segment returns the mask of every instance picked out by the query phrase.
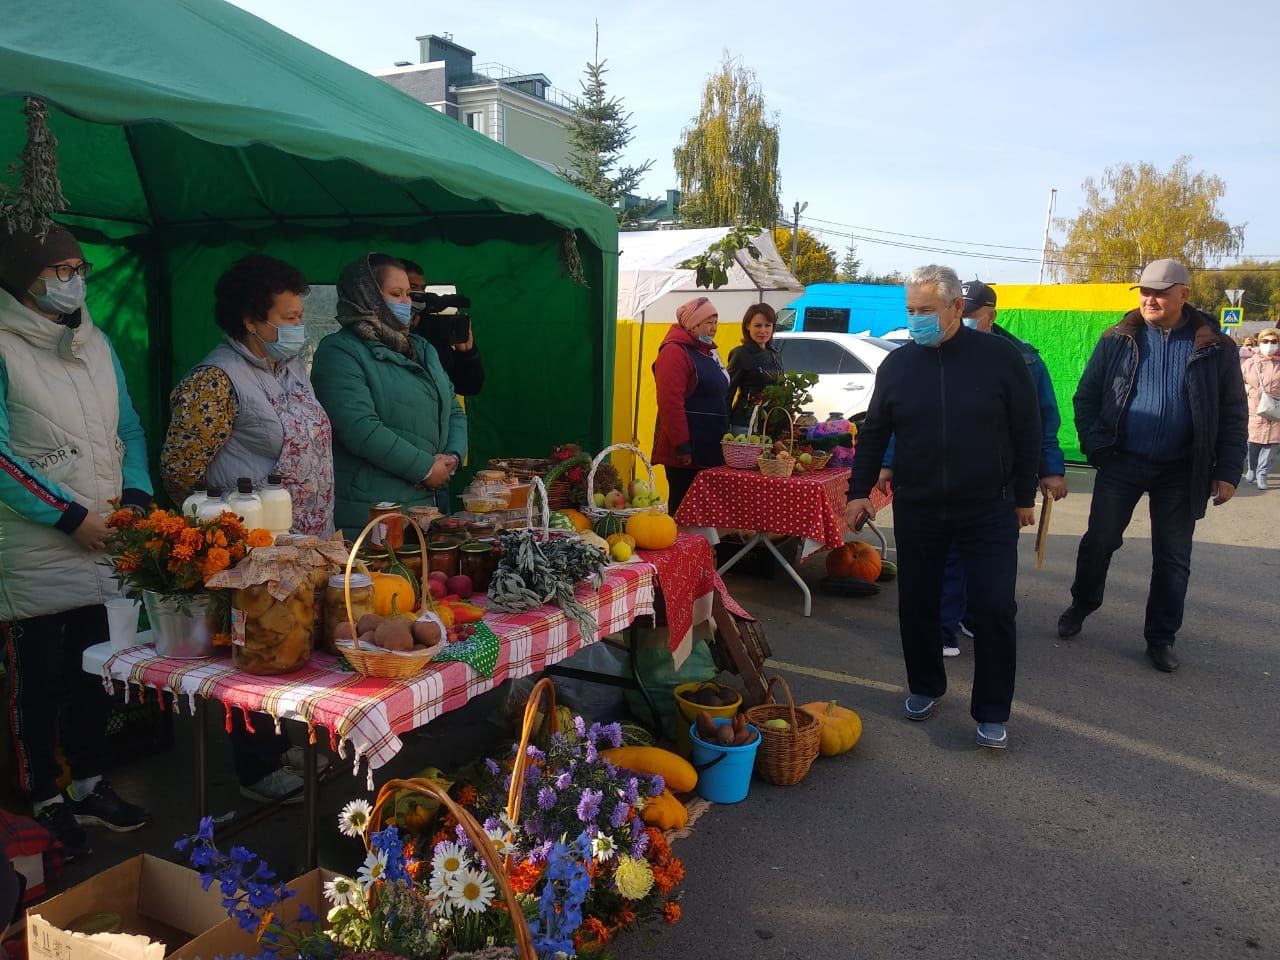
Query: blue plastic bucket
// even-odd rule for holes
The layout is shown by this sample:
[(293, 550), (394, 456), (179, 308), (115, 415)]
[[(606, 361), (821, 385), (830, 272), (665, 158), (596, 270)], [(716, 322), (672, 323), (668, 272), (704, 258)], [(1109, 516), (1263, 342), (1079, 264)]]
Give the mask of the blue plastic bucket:
[[(725, 804), (736, 803), (746, 798), (757, 752), (761, 739), (755, 726), (747, 725), (757, 735), (749, 745), (729, 747), (709, 743), (699, 738), (696, 722), (690, 726), (689, 734), (692, 746), (692, 763), (698, 771), (697, 793), (709, 801)], [(733, 723), (731, 718), (714, 718), (717, 727)]]

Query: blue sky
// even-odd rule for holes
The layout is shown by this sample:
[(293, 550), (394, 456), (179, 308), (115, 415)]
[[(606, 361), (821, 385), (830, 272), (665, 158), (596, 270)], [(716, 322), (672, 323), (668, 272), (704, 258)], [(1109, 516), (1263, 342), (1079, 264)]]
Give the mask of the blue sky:
[[(1078, 211), (1081, 181), (1116, 163), (1149, 161), (1166, 168), (1179, 154), (1192, 154), (1193, 168), (1220, 175), (1228, 186), (1221, 208), (1232, 223), (1246, 222), (1245, 253), (1280, 257), (1280, 193), (1276, 177), (1280, 130), (1280, 4), (1259, 0), (1219, 5), (1185, 2), (898, 2), (682, 3), (665, 0), (600, 4), (566, 0), (537, 4), (392, 0), (235, 0), (238, 5), (356, 67), (379, 73), (398, 60), (418, 61), (416, 35), (446, 32), (485, 60), (548, 75), (555, 85), (575, 92), (593, 43), (593, 20), (599, 18), (601, 55), (608, 60), (610, 92), (623, 98), (637, 129), (629, 160), (654, 159), (643, 189), (654, 196), (675, 184), (670, 154), (684, 126), (696, 115), (703, 83), (727, 49), (757, 72), (769, 107), (780, 115), (782, 205), (804, 200), (826, 242), (839, 249), (849, 242), (838, 232), (927, 245), (867, 229), (1024, 248), (998, 253), (1038, 258), (1049, 188), (1057, 187), (1059, 215)], [(955, 266), (962, 275), (1007, 282), (1035, 282), (1038, 265), (904, 249), (859, 240), (864, 268), (885, 271), (937, 260)]]

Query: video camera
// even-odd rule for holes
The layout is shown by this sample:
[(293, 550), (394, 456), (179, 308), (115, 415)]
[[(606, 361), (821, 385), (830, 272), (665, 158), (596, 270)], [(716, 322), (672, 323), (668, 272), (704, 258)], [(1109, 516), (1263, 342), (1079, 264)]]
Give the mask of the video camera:
[(451, 344), (464, 344), (471, 337), (471, 317), (466, 311), (471, 305), (470, 299), (457, 293), (456, 287), (449, 285), (431, 285), (420, 291), (410, 292), (414, 311), (418, 318), (419, 331), (430, 339), (435, 339), (433, 332), (442, 331), (442, 338)]

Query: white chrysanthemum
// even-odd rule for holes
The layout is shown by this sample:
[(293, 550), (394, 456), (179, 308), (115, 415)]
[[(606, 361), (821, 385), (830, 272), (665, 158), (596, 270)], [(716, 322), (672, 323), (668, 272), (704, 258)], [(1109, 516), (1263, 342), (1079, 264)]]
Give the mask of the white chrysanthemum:
[(615, 841), (610, 837), (604, 834), (598, 834), (591, 840), (591, 850), (593, 858), (597, 861), (602, 862), (610, 860), (617, 852), (617, 847)]
[(365, 800), (353, 800), (346, 804), (339, 816), (339, 829), (342, 834), (349, 837), (361, 837), (369, 823), (372, 812), (372, 806)]
[(487, 873), (472, 869), (467, 869), (453, 876), (449, 884), (450, 900), (454, 909), (467, 913), (480, 913), (486, 911), (492, 902), (495, 894), (495, 886), (493, 880)]
[(504, 857), (514, 854), (516, 850), (513, 832), (502, 825), (486, 831), (488, 837), (499, 855)]
[(335, 879), (325, 882), (323, 889), (325, 898), (335, 907), (341, 907), (355, 904), (359, 898), (360, 892), (358, 884), (351, 878), (340, 876)]
[(470, 862), (466, 853), (459, 844), (452, 842), (444, 842), (437, 846), (431, 862), (433, 877), (440, 876), (447, 883), (449, 879), (469, 866)]
[(385, 878), (387, 863), (387, 855), (380, 851), (370, 851), (367, 855), (364, 863), (359, 870), (357, 877), (362, 887), (366, 889)]

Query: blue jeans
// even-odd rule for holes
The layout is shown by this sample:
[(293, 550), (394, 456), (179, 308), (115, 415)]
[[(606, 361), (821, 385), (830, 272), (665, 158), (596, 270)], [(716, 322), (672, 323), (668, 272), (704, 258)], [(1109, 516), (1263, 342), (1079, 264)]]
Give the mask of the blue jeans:
[(968, 621), (974, 632), (974, 677), (970, 711), (977, 722), (1006, 722), (1009, 718), (1016, 671), (1016, 593), (1018, 526), (1013, 505), (1005, 501), (941, 506), (906, 503), (894, 504), (894, 531), (899, 563), (899, 613), (900, 631), (910, 693), (938, 698), (946, 692), (947, 682), (940, 638), (944, 572), (950, 552), (957, 551), (967, 581)]
[(1087, 615), (1102, 606), (1106, 579), (1112, 555), (1122, 546), (1124, 532), (1143, 493), (1148, 494), (1152, 535), (1152, 571), (1143, 633), (1148, 646), (1172, 646), (1182, 623), (1195, 524), (1190, 497), (1188, 462), (1156, 463), (1118, 451), (1102, 463), (1096, 475), (1087, 531), (1080, 542), (1075, 577), (1071, 590), (1073, 605)]
[(941, 608), (941, 635), (944, 646), (953, 645), (966, 611), (966, 584), (964, 563), (958, 546), (953, 544), (947, 556), (943, 577)]

